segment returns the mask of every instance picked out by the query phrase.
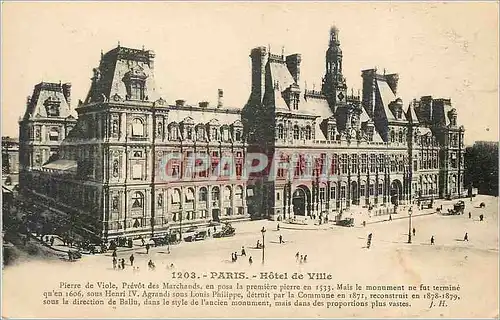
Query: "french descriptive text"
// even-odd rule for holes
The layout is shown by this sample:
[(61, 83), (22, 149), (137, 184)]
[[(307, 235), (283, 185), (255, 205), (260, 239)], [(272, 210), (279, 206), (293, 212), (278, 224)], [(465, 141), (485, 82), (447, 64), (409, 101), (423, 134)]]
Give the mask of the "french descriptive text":
[(242, 272), (210, 272), (206, 273), (184, 272), (172, 272), (166, 281), (88, 281), (80, 282), (62, 281), (41, 293), (41, 304), (48, 306), (71, 306), (115, 308), (119, 307), (146, 307), (153, 306), (186, 307), (190, 308), (200, 306), (261, 307), (290, 307), (294, 308), (309, 307), (332, 309), (337, 308), (408, 308), (417, 303), (425, 308), (446, 308), (460, 300), (460, 288), (459, 284), (439, 285), (421, 283), (417, 284), (364, 284), (345, 282), (337, 282), (330, 273), (297, 273), (261, 272), (253, 274)]

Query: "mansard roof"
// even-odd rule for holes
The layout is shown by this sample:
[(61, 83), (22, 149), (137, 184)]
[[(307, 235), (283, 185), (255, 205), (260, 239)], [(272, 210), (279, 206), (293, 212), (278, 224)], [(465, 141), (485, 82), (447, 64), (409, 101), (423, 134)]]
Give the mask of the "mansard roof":
[[(75, 110), (71, 108), (68, 99), (64, 93), (63, 88), (71, 87), (71, 84), (66, 84), (45, 82), (41, 82), (35, 86), (32, 96), (28, 98), (26, 111), (23, 119), (28, 120), (36, 118), (51, 118), (64, 119), (70, 117), (76, 118), (77, 114)], [(50, 115), (47, 111), (47, 106), (54, 105), (58, 107), (58, 116)]]

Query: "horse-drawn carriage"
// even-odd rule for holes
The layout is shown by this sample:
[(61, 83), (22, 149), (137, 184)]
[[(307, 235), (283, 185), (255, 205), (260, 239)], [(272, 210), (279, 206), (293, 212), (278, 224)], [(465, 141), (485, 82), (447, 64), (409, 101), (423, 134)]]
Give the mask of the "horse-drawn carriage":
[(354, 225), (354, 218), (346, 218), (342, 219), (339, 219), (336, 221), (336, 225), (347, 227), (353, 227)]
[(465, 207), (465, 202), (461, 200), (454, 204), (453, 209), (449, 209), (445, 212), (441, 213), (444, 215), (459, 215), (464, 213)]
[(155, 247), (159, 246), (172, 245), (180, 243), (180, 237), (179, 233), (175, 231), (162, 236), (157, 236), (150, 239), (150, 240), (154, 242)]

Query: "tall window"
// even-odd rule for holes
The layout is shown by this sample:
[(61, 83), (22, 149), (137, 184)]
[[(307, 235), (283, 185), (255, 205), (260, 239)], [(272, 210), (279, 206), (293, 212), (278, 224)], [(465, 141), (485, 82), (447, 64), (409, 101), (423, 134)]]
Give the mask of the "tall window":
[(340, 195), (341, 199), (345, 199), (346, 197), (346, 186), (341, 186), (340, 191)]
[(348, 160), (347, 162), (348, 155), (346, 154), (342, 154), (341, 157), (341, 173), (343, 174), (347, 174), (348, 170)]
[(368, 158), (367, 154), (362, 154), (361, 157), (361, 163), (360, 172), (362, 173), (366, 173), (367, 171), (367, 156)]
[(169, 138), (172, 142), (172, 140), (177, 140), (178, 138), (178, 130), (177, 125), (173, 124), (170, 125), (169, 134)]
[(144, 100), (145, 97), (144, 82), (135, 81), (131, 83), (131, 99), (136, 100)]
[(308, 124), (308, 126), (306, 126), (305, 131), (305, 138), (306, 140), (310, 140), (312, 139), (312, 135), (311, 128)]
[(283, 139), (284, 135), (283, 137), (283, 125), (279, 124), (277, 127), (277, 133), (278, 139)]
[(219, 201), (220, 199), (220, 192), (219, 187), (213, 187), (212, 190), (212, 194), (211, 192), (212, 197), (212, 201)]
[(141, 192), (137, 191), (133, 194), (132, 201), (132, 208), (143, 208), (144, 202), (144, 196)]
[(188, 188), (186, 191), (185, 198), (186, 196), (186, 202), (194, 202), (195, 198), (194, 197), (194, 189), (192, 188)]
[(213, 142), (214, 141), (218, 139), (218, 129), (215, 127), (211, 127), (210, 132), (210, 138)]
[(227, 185), (224, 189), (224, 201), (230, 201), (232, 197), (232, 191), (230, 187), (228, 186)]
[(132, 136), (143, 136), (144, 134), (144, 130), (143, 123), (141, 119), (134, 119), (132, 125)]
[(293, 128), (293, 136), (295, 140), (299, 140), (300, 138), (300, 132), (299, 127), (298, 125), (294, 125)]
[(330, 199), (334, 200), (335, 198), (336, 200), (336, 186), (334, 185), (333, 184), (330, 188)]
[(352, 154), (351, 157), (351, 161), (352, 167), (351, 165), (352, 171), (352, 173), (357, 173), (358, 169), (358, 161), (357, 154)]
[(58, 141), (59, 139), (59, 130), (56, 128), (51, 128), (49, 133), (49, 137), (50, 141)]
[(337, 154), (333, 154), (332, 156), (331, 171), (332, 174), (337, 174), (338, 162), (338, 156)]
[(201, 189), (200, 187), (199, 194), (199, 201), (202, 202), (206, 202), (207, 200), (207, 189), (206, 187), (202, 187)]
[(235, 199), (238, 200), (242, 200), (243, 198), (243, 188), (241, 186), (237, 186), (235, 192)]
[(325, 188), (323, 187), (321, 187), (319, 191), (319, 197), (321, 201), (324, 201), (325, 199)]
[(375, 154), (371, 154), (370, 157), (370, 172), (376, 172), (376, 156)]

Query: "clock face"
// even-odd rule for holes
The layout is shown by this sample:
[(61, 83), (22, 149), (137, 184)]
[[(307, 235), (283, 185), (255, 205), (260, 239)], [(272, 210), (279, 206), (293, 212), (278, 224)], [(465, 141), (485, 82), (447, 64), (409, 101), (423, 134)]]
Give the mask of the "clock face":
[(340, 92), (337, 97), (339, 100), (340, 101), (342, 101), (344, 98), (344, 96), (342, 92)]

